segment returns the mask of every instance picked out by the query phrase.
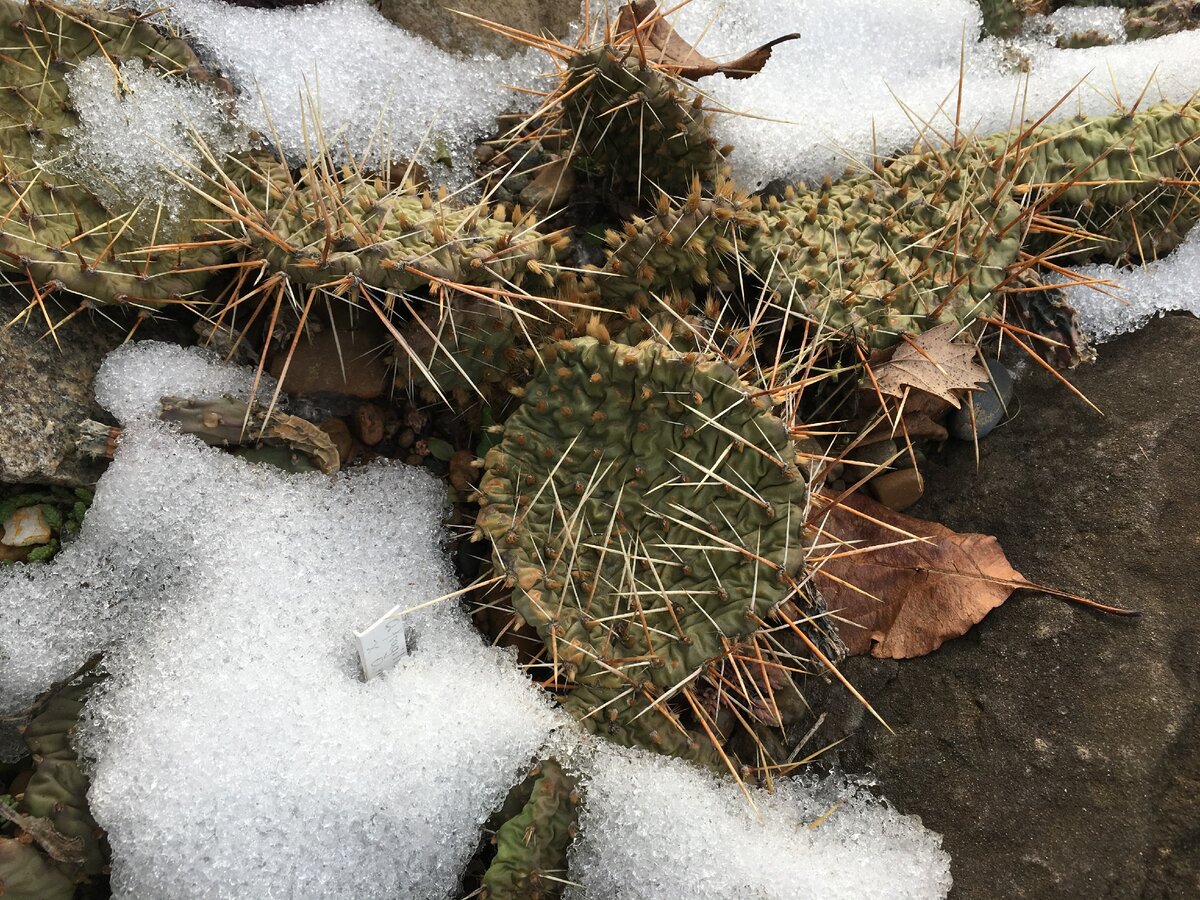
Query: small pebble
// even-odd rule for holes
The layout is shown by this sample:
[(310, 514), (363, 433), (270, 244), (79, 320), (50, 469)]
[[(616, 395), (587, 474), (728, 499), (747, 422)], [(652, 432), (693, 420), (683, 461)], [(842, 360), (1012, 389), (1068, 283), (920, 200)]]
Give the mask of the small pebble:
[(363, 403), (358, 406), (354, 415), (354, 429), (357, 437), (367, 446), (373, 446), (381, 442), (384, 436), (384, 412), (374, 403)]
[(880, 503), (896, 511), (903, 511), (917, 502), (923, 494), (924, 485), (918, 471), (910, 468), (884, 474), (873, 478), (868, 484), (872, 492)]
[[(950, 422), (950, 432), (957, 439), (967, 441), (984, 438), (1005, 419), (1013, 394), (1015, 382), (1012, 373), (997, 360), (990, 359), (986, 362), (993, 381), (983, 385), (983, 390), (970, 394), (960, 409), (953, 412)], [(974, 412), (974, 423), (972, 423), (972, 405)]]
[(3, 535), (0, 540), (3, 545), (17, 548), (45, 544), (52, 540), (53, 534), (40, 505), (34, 505), (16, 510), (3, 524)]

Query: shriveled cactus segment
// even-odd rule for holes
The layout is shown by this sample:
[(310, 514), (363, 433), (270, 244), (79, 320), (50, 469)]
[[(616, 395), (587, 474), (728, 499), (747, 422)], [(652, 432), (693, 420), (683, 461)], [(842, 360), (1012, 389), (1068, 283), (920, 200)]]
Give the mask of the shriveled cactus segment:
[(522, 404), (505, 424), (503, 441), (486, 455), (479, 526), (495, 542), (495, 566), (512, 577), (515, 610), (538, 630), (554, 662), (578, 681), (605, 674), (669, 689), (728, 649), (728, 642), (758, 630), (757, 620), (790, 594), (804, 556), (799, 537), (808, 490), (793, 462), (789, 435), (764, 399), (754, 398), (728, 365), (647, 342), (632, 346), (583, 338), (551, 345), (544, 354), (544, 371), (527, 387)]
[[(315, 467), (328, 474), (337, 471), (340, 465), (339, 452), (328, 434), (304, 419), (227, 396), (211, 400), (195, 400), (171, 397), (161, 398), (162, 420), (177, 424), (184, 433), (195, 435), (209, 445), (242, 448), (260, 446), (285, 451), (283, 455), (272, 455), (263, 460), (292, 471), (308, 471)], [(297, 467), (290, 459), (291, 454), (299, 454), (312, 464)]]
[(576, 790), (576, 779), (565, 772), (555, 760), (545, 760), (536, 770), (530, 798), (518, 814), (504, 823), (496, 834), (497, 855), (485, 874), (481, 896), (487, 900), (548, 900), (561, 896), (565, 883), (568, 847), (575, 836), (580, 798)]

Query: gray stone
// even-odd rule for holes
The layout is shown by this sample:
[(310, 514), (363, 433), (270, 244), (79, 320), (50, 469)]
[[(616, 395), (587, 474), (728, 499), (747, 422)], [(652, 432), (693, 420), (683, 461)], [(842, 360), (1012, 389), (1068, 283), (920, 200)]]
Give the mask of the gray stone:
[(580, 17), (581, 3), (576, 0), (507, 0), (503, 4), (488, 0), (380, 0), (377, 5), (382, 15), (409, 32), (422, 36), (441, 48), (457, 54), (471, 55), (487, 51), (508, 57), (522, 48), (519, 44), (449, 10), (457, 10), (534, 34), (546, 33), (561, 38), (567, 36), (571, 24)]
[(890, 735), (840, 693), (828, 702), (829, 718), (813, 747), (854, 732), (838, 751), (841, 764), (854, 771), (873, 771), (892, 802), (944, 836), (955, 880), (954, 899), (1200, 897), (1200, 537), (1200, 486), (1196, 428), (1200, 415), (1200, 320), (1170, 316), (1102, 347), (1099, 361), (1072, 374), (1072, 381), (1107, 414), (1099, 417), (1049, 376), (1035, 371), (1016, 387), (1021, 414), (981, 446), (978, 473), (972, 446), (951, 443), (925, 467), (928, 493), (911, 513), (963, 531), (996, 534), (1014, 566), (1031, 580), (1144, 611), (1140, 620), (1113, 618), (1043, 594), (1019, 593), (968, 633), (927, 657), (897, 663), (863, 658), (848, 661), (842, 669), (896, 731)]
[(972, 442), (985, 437), (1007, 417), (1014, 389), (1014, 378), (1007, 368), (996, 359), (987, 359), (987, 365), (992, 380), (982, 386), (982, 390), (972, 393), (959, 409), (954, 411), (950, 419), (950, 433), (960, 440)]
[(4, 327), (25, 307), (23, 302), (6, 292), (0, 300), (0, 483), (31, 483), (77, 485), (93, 484), (103, 470), (103, 463), (80, 455), (75, 447), (77, 423), (86, 418), (106, 418), (93, 399), (93, 376), (106, 354), (122, 342), (124, 331), (94, 323), (82, 314), (57, 330), (59, 347), (47, 333), (45, 322), (39, 315), (8, 328)]

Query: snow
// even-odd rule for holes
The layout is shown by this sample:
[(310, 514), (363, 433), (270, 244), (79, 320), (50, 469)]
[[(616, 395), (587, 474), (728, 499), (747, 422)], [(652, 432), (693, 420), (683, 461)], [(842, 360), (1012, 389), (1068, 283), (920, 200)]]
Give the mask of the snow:
[[(470, 179), (474, 138), (496, 131), (495, 116), (518, 101), (518, 95), (502, 86), (529, 82), (549, 65), (544, 55), (529, 50), (507, 60), (491, 54), (459, 58), (393, 25), (365, 0), (340, 0), (282, 9), (246, 9), (215, 0), (177, 0), (171, 4), (166, 20), (182, 30), (206, 63), (219, 69), (237, 88), (239, 116), (245, 124), (285, 150), (292, 160), (301, 160), (314, 151), (314, 123), (318, 121), (326, 143), (335, 151), (377, 165), (381, 160), (420, 159), (442, 180), (458, 185)], [(155, 0), (135, 0), (131, 5), (146, 12), (164, 7)], [(438, 158), (450, 162), (450, 167), (434, 165)]]
[(756, 900), (872, 900), (912, 900), (944, 897), (950, 888), (949, 857), (941, 848), (941, 837), (925, 830), (916, 817), (901, 815), (860, 786), (839, 777), (778, 780), (775, 794), (753, 790), (759, 821), (738, 787), (679, 760), (608, 746), (602, 747), (588, 771), (579, 837), (570, 854), (570, 878), (585, 888), (568, 897), (613, 900), (723, 900), (734, 897)]
[[(155, 341), (145, 341), (119, 348), (107, 356), (98, 373), (95, 388), (98, 402), (124, 424), (158, 416), (160, 397), (168, 395), (198, 400), (215, 399), (228, 394), (242, 400), (249, 398), (254, 387), (254, 370), (224, 364), (217, 353), (199, 347), (183, 348)], [(273, 389), (275, 382), (270, 376), (263, 376), (258, 393)]]
[[(698, 85), (717, 102), (746, 116), (717, 115), (718, 138), (737, 147), (732, 159), (735, 176), (752, 188), (776, 177), (815, 179), (840, 173), (852, 159), (869, 160), (874, 151), (885, 155), (912, 145), (925, 130), (932, 139), (953, 136), (961, 53), (964, 79), (961, 131), (985, 134), (1006, 129), (1023, 115), (1039, 117), (1084, 80), (1050, 119), (1111, 112), (1119, 100), (1132, 105), (1149, 83), (1145, 104), (1161, 99), (1188, 100), (1200, 84), (1200, 32), (1186, 32), (1154, 40), (1077, 50), (1057, 50), (1043, 38), (1012, 41), (978, 40), (981, 18), (976, 4), (966, 0), (695, 0), (668, 17), (683, 35), (709, 56), (731, 58), (782, 34), (799, 31), (801, 39), (777, 46), (761, 73), (742, 82), (711, 76)], [(1103, 26), (1105, 13), (1094, 14), (1087, 20)]]
[[(668, 16), (682, 35), (716, 58), (736, 55), (786, 32), (800, 32), (801, 39), (778, 46), (761, 74), (741, 82), (712, 76), (699, 85), (718, 104), (745, 115), (718, 115), (717, 136), (737, 148), (732, 160), (736, 176), (753, 188), (777, 177), (813, 179), (840, 173), (850, 161), (904, 149), (924, 134), (953, 135), (961, 60), (964, 81), (960, 128), (986, 133), (1007, 129), (1024, 114), (1039, 116), (1075, 88), (1051, 119), (1082, 112), (1100, 114), (1138, 98), (1149, 83), (1148, 99), (1188, 99), (1200, 81), (1200, 32), (1186, 32), (1154, 40), (1077, 50), (1054, 49), (1053, 36), (1091, 28), (1119, 35), (1118, 11), (1107, 8), (1060, 11), (1014, 41), (978, 40), (981, 18), (972, 0), (693, 0)], [(334, 151), (369, 161), (418, 157), (440, 179), (459, 187), (470, 180), (473, 139), (495, 130), (495, 116), (506, 108), (530, 104), (501, 84), (549, 87), (536, 76), (553, 69), (545, 55), (529, 50), (506, 60), (492, 55), (458, 58), (391, 24), (364, 0), (342, 0), (275, 10), (234, 7), (217, 0), (177, 0), (162, 17), (187, 34), (205, 61), (228, 76), (237, 90), (240, 120), (299, 161), (314, 150), (315, 121)], [(134, 0), (144, 12), (162, 8), (153, 0)], [(600, 15), (602, 3), (592, 2), (593, 15)]]
[[(111, 353), (97, 377), (97, 396), (126, 426), (116, 457), (101, 481), (80, 535), (49, 564), (0, 571), (0, 648), (5, 660), (0, 709), (13, 709), (101, 648), (109, 677), (90, 700), (80, 744), (94, 771), (89, 803), (112, 845), (114, 898), (451, 897), (485, 820), (540, 752), (587, 760), (588, 798), (572, 872), (594, 898), (755, 896), (939, 897), (949, 883), (939, 839), (849, 784), (783, 780), (775, 796), (755, 792), (765, 822), (758, 824), (735, 786), (682, 763), (591, 743), (559, 714), (505, 653), (486, 647), (459, 606), (445, 601), (407, 614), (412, 653), (395, 668), (366, 684), (360, 679), (351, 634), (397, 603), (407, 608), (453, 591), (456, 580), (441, 547), (444, 486), (418, 469), (382, 463), (333, 477), (288, 474), (251, 464), (175, 432), (153, 416), (164, 394), (247, 394), (251, 370), (224, 367), (208, 352), (143, 341)], [(806, 827), (840, 799), (841, 805), (814, 830)]]
[(162, 394), (189, 393), (206, 378), (219, 390), (245, 391), (247, 372), (217, 373), (211, 356), (149, 342), (125, 348), (111, 357), (98, 375), (98, 393), (126, 426), (117, 456), (100, 483), (79, 537), (46, 566), (15, 566), (0, 572), (0, 709), (14, 709), (100, 648), (110, 677), (90, 704), (81, 747), (95, 763), (90, 803), (113, 848), (114, 897), (448, 897), (479, 838), (481, 824), (525, 771), (560, 715), (505, 654), (487, 647), (453, 600), (409, 614), (414, 652), (393, 670), (367, 684), (360, 679), (352, 635), (396, 604), (409, 607), (446, 594), (457, 586), (441, 544), (445, 486), (416, 468), (379, 464), (336, 477), (290, 475), (253, 465), (176, 433), (148, 416)]
[(1185, 311), (1200, 316), (1200, 229), (1193, 228), (1181, 245), (1171, 254), (1137, 269), (1123, 269), (1111, 265), (1077, 266), (1076, 271), (1084, 278), (1101, 280), (1110, 283), (1101, 289), (1073, 285), (1063, 288), (1066, 301), (1077, 310), (1081, 331), (1094, 341), (1101, 342), (1141, 327), (1154, 317), (1170, 311)]
[(178, 179), (195, 180), (193, 168), (201, 162), (200, 146), (206, 146), (218, 157), (238, 145), (237, 122), (230, 122), (227, 98), (222, 98), (211, 86), (179, 78), (159, 77), (138, 58), (120, 64), (115, 75), (111, 62), (96, 55), (83, 61), (66, 75), (72, 104), (80, 117), (69, 148), (59, 165), (78, 177), (104, 201), (127, 208), (141, 202), (147, 214), (161, 199), (168, 214), (176, 215), (193, 194)]
[(1093, 32), (1115, 43), (1122, 43), (1126, 41), (1125, 22), (1125, 11), (1119, 7), (1112, 6), (1066, 7), (1056, 10), (1047, 16), (1030, 16), (1026, 24), (1035, 28), (1043, 23), (1049, 28), (1052, 36), (1051, 42), (1058, 37), (1069, 38), (1073, 35)]

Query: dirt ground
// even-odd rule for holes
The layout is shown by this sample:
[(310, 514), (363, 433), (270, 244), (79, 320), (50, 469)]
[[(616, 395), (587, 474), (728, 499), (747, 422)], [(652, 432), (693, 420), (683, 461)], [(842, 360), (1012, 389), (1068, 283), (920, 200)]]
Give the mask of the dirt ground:
[[(1020, 592), (978, 626), (929, 657), (899, 663), (859, 658), (844, 668), (895, 730), (894, 736), (866, 720), (838, 754), (845, 769), (874, 772), (889, 800), (940, 833), (952, 858), (955, 898), (1200, 898), (1200, 451), (1200, 320), (1172, 316), (1101, 347), (1100, 361), (1073, 372), (1071, 378), (1106, 414), (1101, 418), (1040, 370), (1026, 374), (1018, 385), (1016, 417), (983, 442), (978, 472), (971, 445), (952, 442), (931, 459), (928, 494), (911, 513), (957, 529), (995, 534), (1015, 566), (1031, 580), (1143, 610), (1139, 620), (1115, 619), (1045, 595)], [(855, 725), (862, 711), (847, 704), (827, 723), (831, 736)]]

